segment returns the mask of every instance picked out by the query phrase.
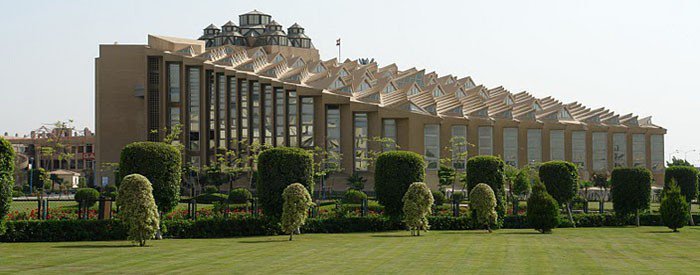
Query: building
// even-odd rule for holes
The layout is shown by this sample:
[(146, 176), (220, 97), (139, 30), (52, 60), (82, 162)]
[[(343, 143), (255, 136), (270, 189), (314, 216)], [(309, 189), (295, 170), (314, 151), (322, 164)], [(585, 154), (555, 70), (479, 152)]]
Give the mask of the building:
[[(121, 147), (133, 141), (162, 140), (172, 125), (182, 125), (184, 133), (179, 140), (186, 147), (185, 160), (197, 165), (206, 165), (220, 148), (234, 149), (242, 139), (274, 145), (310, 148), (317, 146), (342, 155), (341, 165), (345, 170), (339, 177), (345, 177), (354, 171), (365, 174), (371, 188), (372, 176), (366, 156), (372, 150), (391, 149), (367, 140), (373, 136), (394, 139), (401, 149), (414, 151), (426, 156), (428, 183), (436, 185), (439, 157), (450, 157), (449, 146), (454, 137), (464, 137), (471, 146), (457, 145), (467, 150), (469, 155), (499, 155), (509, 164), (521, 167), (527, 164), (557, 159), (572, 161), (580, 166), (582, 177), (587, 178), (593, 173), (608, 171), (617, 166), (643, 166), (652, 170), (658, 184), (662, 182), (664, 167), (664, 128), (653, 124), (650, 117), (641, 118), (633, 114), (620, 115), (604, 108), (591, 109), (578, 102), (564, 103), (552, 97), (537, 98), (526, 92), (513, 93), (502, 87), (489, 88), (475, 83), (471, 77), (442, 76), (416, 68), (401, 70), (395, 63), (384, 66), (365, 60), (321, 60), (304, 28), (295, 23), (285, 30), (267, 14), (255, 11), (239, 15), (239, 26), (230, 21), (220, 27), (209, 25), (198, 40), (149, 35), (147, 45), (100, 45), (100, 55), (96, 60), (96, 88), (97, 164), (118, 161)], [(335, 189), (345, 189), (345, 180), (334, 180)], [(114, 180), (106, 173), (100, 176), (105, 183)], [(464, 160), (456, 160), (454, 166), (464, 167)]]

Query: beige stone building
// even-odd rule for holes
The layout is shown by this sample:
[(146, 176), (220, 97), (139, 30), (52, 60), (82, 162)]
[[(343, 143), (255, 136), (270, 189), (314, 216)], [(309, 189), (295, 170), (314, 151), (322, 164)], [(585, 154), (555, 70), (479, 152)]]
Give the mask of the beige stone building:
[[(528, 164), (558, 159), (571, 161), (579, 165), (584, 179), (595, 172), (609, 171), (618, 166), (644, 166), (653, 171), (657, 184), (661, 183), (664, 170), (664, 128), (654, 125), (649, 117), (640, 118), (633, 114), (617, 114), (605, 108), (591, 109), (579, 103), (563, 103), (552, 97), (537, 98), (526, 92), (513, 93), (502, 87), (491, 88), (476, 84), (471, 77), (441, 76), (423, 69), (401, 69), (395, 64), (381, 65), (369, 60), (321, 60), (304, 28), (295, 23), (285, 30), (267, 14), (255, 11), (239, 15), (239, 25), (229, 21), (220, 28), (211, 24), (198, 40), (149, 35), (147, 45), (100, 45), (100, 55), (96, 60), (96, 101), (97, 163), (117, 162), (121, 148), (132, 141), (163, 140), (169, 127), (181, 125), (184, 133), (179, 140), (186, 147), (185, 160), (203, 166), (212, 159), (218, 148), (236, 149), (240, 140), (254, 140), (275, 146), (320, 147), (343, 156), (340, 162), (345, 171), (336, 177), (345, 177), (354, 171), (364, 173), (369, 180), (368, 188), (372, 188), (371, 172), (366, 157), (370, 150), (391, 149), (369, 141), (373, 136), (394, 139), (399, 148), (423, 154), (428, 164), (428, 182), (435, 186), (439, 158), (450, 157), (451, 140), (466, 139), (468, 146), (456, 145), (456, 150), (467, 150), (469, 155), (499, 155), (509, 164), (520, 167)], [(345, 189), (345, 180), (332, 180), (335, 189)], [(105, 183), (112, 181), (108, 172), (99, 176)], [(464, 166), (464, 159), (453, 162), (458, 169)]]

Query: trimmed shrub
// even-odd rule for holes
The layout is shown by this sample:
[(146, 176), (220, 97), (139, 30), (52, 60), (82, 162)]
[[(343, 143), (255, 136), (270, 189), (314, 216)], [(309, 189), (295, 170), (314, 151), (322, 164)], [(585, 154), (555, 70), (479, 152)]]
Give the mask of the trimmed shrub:
[(435, 205), (438, 206), (443, 205), (447, 200), (446, 195), (441, 191), (431, 191), (434, 202)]
[(652, 173), (647, 169), (642, 167), (626, 168), (618, 167), (613, 170), (611, 174), (611, 194), (615, 213), (621, 216), (626, 216), (634, 213), (638, 220), (640, 211), (647, 211), (650, 207)]
[(675, 181), (679, 188), (681, 193), (685, 198), (687, 202), (689, 202), (698, 197), (698, 173), (697, 169), (691, 166), (671, 166), (666, 168), (664, 178), (665, 185), (664, 186), (664, 190), (666, 190), (670, 182)]
[(103, 195), (112, 199), (116, 199), (116, 198), (118, 194), (118, 190), (115, 184), (110, 184), (106, 186), (105, 187), (103, 191)]
[(667, 187), (663, 194), (659, 211), (664, 225), (676, 232), (687, 223), (690, 215), (690, 206), (686, 199), (682, 194), (681, 189), (672, 181), (666, 185)]
[(205, 186), (204, 191), (205, 194), (214, 194), (219, 192), (219, 190), (216, 186), (208, 185), (210, 186)]
[(313, 193), (313, 159), (312, 154), (307, 151), (300, 148), (276, 147), (261, 152), (258, 159), (257, 197), (264, 214), (278, 218), (282, 215), (282, 208), (283, 204), (282, 193), (287, 186), (293, 183), (300, 183), (308, 189), (309, 193)]
[(548, 193), (557, 201), (559, 205), (565, 205), (571, 222), (574, 223), (572, 216), (570, 203), (577, 193), (578, 189), (578, 169), (573, 163), (565, 161), (550, 161), (542, 164), (539, 169), (539, 176), (540, 180), (545, 186)]
[(472, 188), (470, 195), (470, 207), (475, 210), (474, 212), (475, 216), (473, 217), (477, 227), (486, 227), (487, 231), (492, 233), (491, 224), (497, 223), (498, 215), (495, 209), (497, 203), (495, 195), (493, 191), (489, 185), (481, 183)]
[(282, 195), (284, 200), (283, 211), (281, 221), (282, 231), (290, 235), (289, 239), (291, 242), (294, 232), (297, 231), (304, 224), (308, 216), (308, 208), (313, 205), (311, 197), (306, 187), (299, 183), (293, 183), (285, 188)]
[(529, 225), (536, 230), (540, 231), (542, 233), (548, 233), (559, 224), (559, 207), (557, 201), (552, 196), (547, 193), (545, 186), (541, 183), (537, 183), (532, 189), (532, 193), (527, 202), (526, 218)]
[(99, 199), (100, 195), (99, 191), (95, 189), (91, 188), (81, 188), (76, 190), (76, 192), (74, 196), (74, 200), (80, 204), (81, 204), (82, 202), (83, 206), (89, 207), (93, 207)]
[(403, 202), (404, 222), (411, 232), (411, 235), (416, 236), (420, 236), (420, 231), (422, 230), (427, 231), (430, 226), (426, 217), (431, 213), (431, 207), (434, 202), (433, 195), (425, 183), (417, 182), (410, 185), (402, 200)]
[(77, 241), (98, 241), (123, 240), (127, 238), (126, 229), (121, 220), (114, 219), (110, 220), (90, 220), (75, 219), (71, 220), (38, 220), (6, 221), (6, 232), (0, 235), (0, 242), (54, 242)]
[(251, 193), (248, 189), (242, 188), (236, 188), (232, 190), (229, 193), (228, 199), (229, 203), (238, 204), (245, 204), (249, 203), (252, 198), (252, 194)]
[(219, 193), (213, 193), (211, 194), (205, 193), (194, 197), (195, 201), (198, 203), (204, 204), (208, 204), (221, 203), (227, 201), (228, 197), (227, 195)]
[[(499, 218), (505, 216), (506, 199), (505, 195), (504, 162), (499, 157), (491, 156), (477, 156), (470, 158), (467, 162), (467, 173), (466, 177), (467, 183), (467, 188), (470, 195), (474, 187), (481, 183), (487, 184), (491, 188), (495, 195), (497, 204), (496, 209)], [(497, 225), (501, 223), (498, 221)]]
[(159, 217), (158, 210), (153, 195), (151, 184), (147, 178), (141, 175), (136, 174), (132, 174), (123, 178), (119, 191), (118, 199), (117, 203), (120, 207), (120, 216), (128, 230), (128, 239), (137, 243), (141, 246), (145, 246), (146, 242), (154, 237), (159, 228)]
[(166, 143), (154, 142), (136, 142), (128, 145), (123, 148), (121, 153), (119, 167), (119, 175), (139, 174), (147, 178), (152, 185), (153, 191), (153, 196), (160, 212), (169, 212), (178, 204), (180, 193), (180, 187), (182, 168), (182, 162), (181, 155), (177, 148)]
[(516, 177), (513, 184), (513, 194), (517, 196), (524, 196), (529, 195), (532, 189), (528, 168), (524, 168), (526, 169), (521, 169), (516, 176)]
[(414, 152), (406, 151), (388, 151), (380, 154), (377, 158), (375, 165), (375, 191), (378, 202), (385, 207), (385, 213), (392, 217), (398, 217), (402, 215), (402, 209), (403, 205), (402, 200), (404, 195), (412, 183), (417, 182), (423, 182), (425, 179), (425, 163), (422, 156)]
[(344, 193), (342, 200), (343, 203), (350, 204), (361, 204), (363, 200), (367, 200), (367, 195), (363, 192), (358, 190), (350, 189)]
[(0, 138), (0, 220), (1, 222), (7, 213), (8, 213), (12, 200), (14, 181), (14, 177), (15, 153), (11, 145), (7, 140)]
[(458, 202), (458, 203), (463, 201), (466, 197), (466, 196), (465, 192), (459, 191), (453, 191), (452, 196), (451, 198), (453, 202)]

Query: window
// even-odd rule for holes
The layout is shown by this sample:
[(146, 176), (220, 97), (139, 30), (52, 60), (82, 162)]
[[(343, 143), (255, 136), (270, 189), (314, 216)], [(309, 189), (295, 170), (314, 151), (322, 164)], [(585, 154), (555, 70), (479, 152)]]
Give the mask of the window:
[(478, 145), (479, 155), (493, 155), (493, 127), (489, 126), (478, 127)]
[(237, 81), (235, 77), (228, 77), (229, 85), (228, 83), (229, 93), (229, 113), (230, 117), (229, 132), (231, 141), (233, 148), (237, 148), (237, 137), (238, 139), (237, 130), (237, 119), (238, 115), (237, 110)]
[(542, 142), (541, 129), (527, 129), (527, 150), (528, 162), (529, 164), (536, 163), (540, 163), (542, 160)]
[(466, 96), (464, 92), (462, 90), (458, 90), (456, 93), (456, 98), (458, 99), (462, 98)]
[(542, 111), (542, 107), (537, 102), (533, 102), (532, 107), (533, 110), (538, 111)]
[(341, 70), (339, 74), (340, 77), (346, 77), (350, 74), (346, 71), (348, 70), (342, 69)]
[(367, 161), (368, 153), (368, 118), (367, 113), (354, 113), (354, 161), (355, 171), (368, 171), (368, 159)]
[(207, 109), (208, 114), (207, 137), (209, 141), (209, 149), (216, 149), (216, 144), (215, 135), (217, 127), (216, 114), (216, 110), (217, 88), (215, 75), (213, 71), (207, 69), (206, 73), (207, 81), (207, 100), (208, 104)]
[(172, 127), (176, 125), (180, 125), (180, 108), (178, 107), (170, 107), (170, 113), (169, 111), (170, 116), (169, 121), (169, 125)]
[(626, 133), (613, 133), (613, 142), (612, 146), (613, 154), (613, 163), (614, 167), (627, 167), (627, 159), (626, 154), (627, 150), (626, 139)]
[(274, 63), (282, 62), (285, 59), (282, 57), (283, 56), (278, 54), (274, 59)]
[(170, 63), (168, 67), (168, 73), (169, 77), (168, 82), (169, 100), (171, 104), (172, 103), (180, 102), (180, 64), (174, 63)]
[(514, 103), (511, 97), (510, 96), (506, 96), (504, 100), (504, 104), (508, 106), (514, 104)]
[(242, 80), (240, 88), (240, 118), (241, 140), (245, 139), (249, 143), (251, 142), (249, 128), (249, 114), (250, 108), (248, 100), (249, 96), (249, 88), (248, 81)]
[(450, 141), (451, 143), (452, 157), (451, 155), (453, 168), (460, 170), (466, 169), (467, 135), (467, 125), (453, 125), (451, 128), (452, 137)]
[(565, 153), (564, 134), (564, 130), (550, 130), (550, 160), (565, 160)]
[(646, 167), (646, 148), (645, 143), (646, 143), (644, 134), (632, 134), (633, 142), (633, 166), (639, 166)]
[(189, 100), (188, 104), (189, 114), (189, 149), (192, 151), (199, 151), (200, 130), (199, 128), (200, 106), (200, 69), (195, 67), (190, 67), (187, 72), (188, 86)]
[(217, 84), (218, 82), (218, 115), (217, 120), (218, 118), (218, 128), (219, 132), (218, 136), (219, 144), (219, 148), (226, 148), (226, 114), (227, 110), (226, 103), (226, 84), (227, 86), (226, 76), (222, 74), (219, 74)]
[(320, 64), (316, 65), (312, 71), (314, 73), (320, 73), (325, 72), (325, 68)]
[(443, 94), (442, 90), (438, 87), (436, 87), (433, 91), (433, 96), (436, 97), (442, 96)]
[(664, 170), (664, 139), (663, 135), (650, 135), (651, 159), (651, 165), (652, 171), (657, 172)]
[(559, 114), (558, 118), (561, 119), (568, 120), (572, 119), (572, 117), (570, 113), (565, 109), (561, 109), (559, 112)]
[(358, 92), (362, 92), (363, 91), (371, 88), (370, 84), (365, 80), (360, 84), (360, 86)]
[(398, 140), (397, 137), (397, 129), (396, 120), (394, 119), (384, 119), (383, 122), (383, 137), (386, 139), (391, 139), (392, 142), (388, 142), (383, 144), (383, 148), (381, 148), (385, 151), (389, 151), (397, 149), (396, 148), (396, 144)]
[(593, 168), (594, 171), (603, 171), (607, 170), (607, 132), (593, 132), (592, 136), (592, 140)]
[(273, 135), (274, 127), (273, 123), (274, 119), (273, 104), (274, 95), (273, 94), (273, 90), (272, 86), (266, 85), (264, 89), (263, 101), (264, 111), (264, 119), (263, 123), (264, 131), (264, 142), (269, 145), (273, 145)]
[(329, 154), (329, 157), (333, 155), (333, 158), (329, 158), (334, 161), (336, 165), (339, 165), (339, 157), (341, 153), (340, 144), (340, 110), (338, 105), (328, 105), (326, 112), (326, 149)]
[(437, 170), (439, 167), (440, 147), (439, 144), (439, 124), (426, 124), (424, 127), (424, 154), (427, 164), (427, 170)]
[(504, 154), (503, 158), (506, 164), (516, 167), (518, 167), (518, 128), (504, 128), (503, 130)]
[(251, 128), (252, 136), (253, 140), (259, 140), (261, 136), (260, 131), (261, 131), (260, 126), (261, 120), (260, 122), (261, 116), (261, 90), (260, 83), (256, 81), (252, 81), (251, 84), (252, 88), (250, 100), (250, 104), (252, 108), (251, 111)]
[(281, 88), (275, 88), (275, 116), (276, 138), (276, 146), (285, 146), (285, 131), (286, 127), (285, 126), (286, 122), (285, 109), (285, 91)]
[(298, 59), (292, 66), (293, 68), (297, 68), (302, 67), (306, 64), (305, 63), (302, 59)]
[(394, 85), (390, 83), (385, 87), (383, 92), (387, 94), (394, 92), (397, 89), (393, 86)]
[(340, 78), (337, 78), (331, 85), (330, 87), (332, 91), (333, 90), (338, 89), (344, 86), (345, 85)]
[(585, 168), (586, 158), (586, 131), (573, 131), (572, 134), (572, 162), (576, 165), (581, 168)]
[(489, 98), (488, 94), (483, 90), (482, 89), (479, 93), (479, 94), (482, 98), (483, 99), (485, 100)]
[(288, 103), (287, 107), (288, 119), (289, 144), (290, 147), (294, 147), (298, 146), (298, 138), (297, 129), (298, 131), (297, 110), (298, 106), (297, 99), (297, 93), (294, 91), (290, 91), (288, 94)]
[(301, 99), (301, 147), (313, 147), (314, 145), (313, 127), (314, 115), (314, 98), (310, 97), (305, 97)]
[(409, 96), (418, 94), (419, 92), (420, 94), (420, 90), (415, 86), (411, 87), (411, 88), (408, 93)]

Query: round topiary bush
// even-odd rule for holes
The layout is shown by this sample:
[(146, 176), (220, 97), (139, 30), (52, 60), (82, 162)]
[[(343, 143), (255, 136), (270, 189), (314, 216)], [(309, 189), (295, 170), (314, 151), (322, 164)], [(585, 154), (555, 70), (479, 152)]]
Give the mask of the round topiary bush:
[(663, 193), (659, 210), (663, 224), (673, 230), (673, 232), (677, 232), (679, 228), (682, 228), (688, 221), (690, 215), (690, 206), (686, 199), (682, 194), (681, 189), (672, 181), (666, 183), (666, 188)]
[(466, 198), (466, 194), (464, 192), (460, 191), (453, 191), (451, 199), (452, 202), (457, 202), (457, 203), (461, 202)]
[(471, 191), (469, 196), (470, 200), (470, 206), (474, 211), (475, 216), (473, 217), (477, 227), (485, 227), (490, 232), (492, 232), (491, 225), (497, 223), (498, 215), (496, 211), (496, 207), (497, 201), (494, 193), (490, 186), (481, 182), (475, 186)]
[(119, 216), (127, 228), (128, 232), (128, 238), (142, 246), (146, 245), (146, 241), (153, 238), (159, 229), (159, 216), (153, 193), (152, 185), (146, 177), (136, 174), (132, 174), (123, 178), (120, 185), (117, 199), (117, 203), (120, 207)]
[(119, 167), (119, 175), (139, 174), (149, 179), (153, 190), (153, 196), (160, 212), (170, 212), (179, 202), (181, 176), (182, 170), (182, 161), (180, 151), (175, 147), (166, 143), (156, 142), (136, 142), (128, 145), (123, 148), (121, 153)]
[(276, 147), (261, 152), (258, 158), (258, 164), (257, 193), (260, 205), (264, 214), (270, 216), (278, 218), (281, 216), (283, 203), (282, 194), (285, 188), (293, 183), (299, 183), (307, 188), (310, 193), (313, 192), (313, 156), (307, 151), (300, 148)]
[(536, 183), (532, 189), (532, 193), (527, 201), (526, 218), (530, 226), (542, 233), (550, 233), (552, 229), (557, 227), (559, 223), (559, 207), (557, 201), (552, 196), (547, 193), (545, 186), (541, 183)]
[(103, 191), (103, 195), (112, 199), (116, 199), (116, 198), (118, 194), (118, 189), (115, 184), (110, 184), (106, 186), (105, 187)]
[(205, 194), (214, 194), (219, 192), (219, 190), (216, 186), (208, 185), (210, 186), (205, 186), (204, 191)]
[(618, 167), (611, 172), (611, 194), (615, 213), (621, 217), (627, 216), (631, 214), (636, 214), (637, 227), (639, 225), (639, 212), (650, 209), (651, 187), (652, 173), (647, 169), (643, 167), (626, 168)]
[(252, 198), (252, 194), (251, 193), (248, 189), (242, 188), (236, 188), (232, 190), (229, 193), (228, 199), (229, 203), (238, 204), (245, 204), (249, 203)]
[(93, 207), (99, 199), (100, 195), (99, 191), (95, 189), (91, 188), (81, 188), (76, 190), (76, 192), (74, 196), (74, 200), (80, 204), (86, 207)]
[(281, 219), (282, 230), (291, 236), (289, 237), (290, 242), (295, 231), (297, 231), (304, 224), (308, 216), (308, 208), (313, 205), (311, 197), (306, 187), (299, 183), (293, 183), (285, 188), (282, 195), (284, 203), (283, 206), (283, 211)]
[(348, 204), (361, 204), (363, 201), (367, 199), (367, 195), (363, 192), (358, 190), (350, 189), (344, 193), (342, 200), (343, 203)]
[(431, 191), (433, 196), (434, 204), (437, 206), (443, 205), (447, 200), (446, 195), (441, 191)]
[(7, 140), (0, 138), (0, 220), (1, 222), (7, 213), (12, 202), (12, 197), (14, 182), (15, 153), (11, 145)]
[(427, 217), (431, 212), (431, 208), (434, 203), (433, 195), (425, 183), (417, 182), (410, 185), (402, 200), (403, 202), (404, 222), (411, 232), (411, 235), (416, 236), (420, 236), (420, 231), (423, 230), (427, 231), (429, 228)]
[(491, 156), (475, 156), (467, 160), (467, 172), (466, 176), (467, 186), (467, 191), (470, 193), (475, 186), (481, 183), (485, 183), (491, 188), (495, 195), (497, 203), (496, 210), (500, 219), (502, 219), (505, 215), (505, 211), (506, 199), (505, 195), (504, 162), (499, 157)]
[(411, 184), (415, 182), (423, 182), (425, 179), (425, 163), (422, 156), (414, 152), (406, 151), (388, 151), (380, 154), (377, 158), (375, 164), (375, 191), (378, 202), (384, 206), (386, 214), (393, 217), (397, 217), (401, 215), (403, 206), (402, 199)]

